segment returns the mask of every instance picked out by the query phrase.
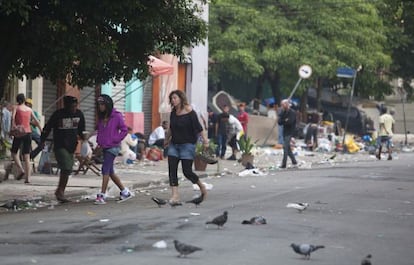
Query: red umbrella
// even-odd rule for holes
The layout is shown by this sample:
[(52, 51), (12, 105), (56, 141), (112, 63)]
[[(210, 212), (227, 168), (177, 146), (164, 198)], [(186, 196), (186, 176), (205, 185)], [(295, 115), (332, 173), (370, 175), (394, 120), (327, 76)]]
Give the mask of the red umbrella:
[(150, 55), (149, 58), (148, 64), (150, 68), (149, 70), (151, 75), (155, 76), (162, 75), (169, 75), (173, 74), (174, 70), (174, 67), (171, 65), (155, 57)]

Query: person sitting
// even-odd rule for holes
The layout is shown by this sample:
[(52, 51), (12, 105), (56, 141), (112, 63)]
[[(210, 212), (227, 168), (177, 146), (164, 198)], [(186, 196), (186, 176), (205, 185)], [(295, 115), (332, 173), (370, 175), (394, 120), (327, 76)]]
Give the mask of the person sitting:
[(135, 147), (131, 148), (136, 154), (138, 160), (142, 160), (145, 159), (146, 155), (147, 142), (144, 134), (140, 133), (141, 132), (137, 132), (134, 134), (137, 138), (138, 143)]
[(161, 125), (154, 129), (154, 130), (150, 135), (148, 141), (149, 146), (155, 145), (161, 148), (163, 148), (164, 144), (165, 134), (165, 132), (168, 128), (168, 121), (163, 121)]
[(167, 148), (164, 149), (164, 145), (165, 133), (169, 126), (169, 122), (167, 121), (163, 121), (161, 125), (156, 128), (155, 129), (150, 135), (148, 139), (148, 144), (151, 148), (151, 146), (156, 146), (163, 150), (163, 156), (166, 157), (167, 153)]
[(125, 164), (132, 164), (134, 160), (135, 161), (137, 157), (136, 154), (131, 148), (137, 146), (138, 140), (135, 134), (133, 134), (132, 129), (133, 128), (128, 127), (128, 133), (121, 142), (121, 149), (120, 153), (122, 154), (123, 162)]

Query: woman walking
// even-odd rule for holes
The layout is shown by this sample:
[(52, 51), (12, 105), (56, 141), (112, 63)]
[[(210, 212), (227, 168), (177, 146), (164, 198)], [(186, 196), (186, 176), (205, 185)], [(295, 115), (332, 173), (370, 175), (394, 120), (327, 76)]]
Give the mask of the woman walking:
[[(12, 131), (18, 131), (21, 133), (14, 135), (11, 151), (11, 155), (17, 166), (20, 171), (16, 178), (18, 180), (25, 176), (25, 184), (30, 183), (29, 181), (31, 174), (30, 165), (31, 137), (32, 130), (31, 129), (31, 122), (41, 130), (40, 123), (36, 118), (34, 114), (32, 109), (25, 105), (25, 94), (18, 94), (16, 97), (17, 104), (13, 110), (12, 117)], [(24, 159), (24, 170), (22, 164), (22, 163), (18, 154), (17, 153), (21, 146), (21, 153)]]
[(128, 129), (124, 122), (122, 114), (113, 107), (113, 101), (110, 96), (103, 94), (98, 97), (97, 102), (98, 123), (97, 126), (97, 143), (103, 150), (103, 156), (102, 173), (103, 177), (101, 189), (101, 192), (97, 194), (95, 204), (106, 204), (106, 192), (109, 180), (110, 179), (117, 185), (120, 190), (120, 200), (125, 200), (131, 198), (132, 194), (122, 183), (119, 177), (115, 174), (114, 167), (114, 160), (120, 151), (120, 146), (122, 141), (128, 133)]
[(172, 191), (172, 195), (170, 201), (169, 200), (171, 206), (181, 205), (178, 190), (178, 178), (177, 174), (179, 161), (181, 161), (184, 176), (194, 184), (199, 186), (201, 193), (200, 199), (202, 200), (206, 198), (207, 192), (205, 187), (200, 181), (198, 176), (192, 171), (192, 167), (195, 155), (195, 145), (199, 137), (202, 137), (205, 148), (208, 148), (208, 140), (203, 132), (203, 129), (198, 119), (197, 115), (188, 102), (185, 93), (176, 89), (169, 94), (169, 99), (172, 110), (170, 117), (170, 128), (165, 139), (164, 146), (168, 146), (169, 183)]

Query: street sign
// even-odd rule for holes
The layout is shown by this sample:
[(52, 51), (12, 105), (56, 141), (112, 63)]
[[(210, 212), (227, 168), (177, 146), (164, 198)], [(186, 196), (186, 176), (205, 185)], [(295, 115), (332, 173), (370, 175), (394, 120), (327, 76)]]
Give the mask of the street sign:
[(299, 72), (299, 76), (304, 79), (306, 79), (310, 77), (312, 73), (312, 68), (308, 65), (302, 65), (301, 67), (300, 65)]
[(354, 78), (356, 71), (354, 69), (347, 67), (341, 67), (337, 68), (337, 77), (350, 78)]

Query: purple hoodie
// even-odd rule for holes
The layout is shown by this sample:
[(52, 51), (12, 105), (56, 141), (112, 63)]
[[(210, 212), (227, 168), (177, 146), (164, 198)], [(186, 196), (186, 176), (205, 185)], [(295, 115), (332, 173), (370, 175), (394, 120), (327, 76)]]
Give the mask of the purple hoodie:
[(114, 108), (110, 116), (106, 125), (104, 124), (102, 120), (99, 120), (97, 126), (97, 143), (103, 148), (107, 148), (116, 147), (120, 146), (121, 141), (124, 139), (128, 132), (128, 130), (123, 118), (122, 114)]

